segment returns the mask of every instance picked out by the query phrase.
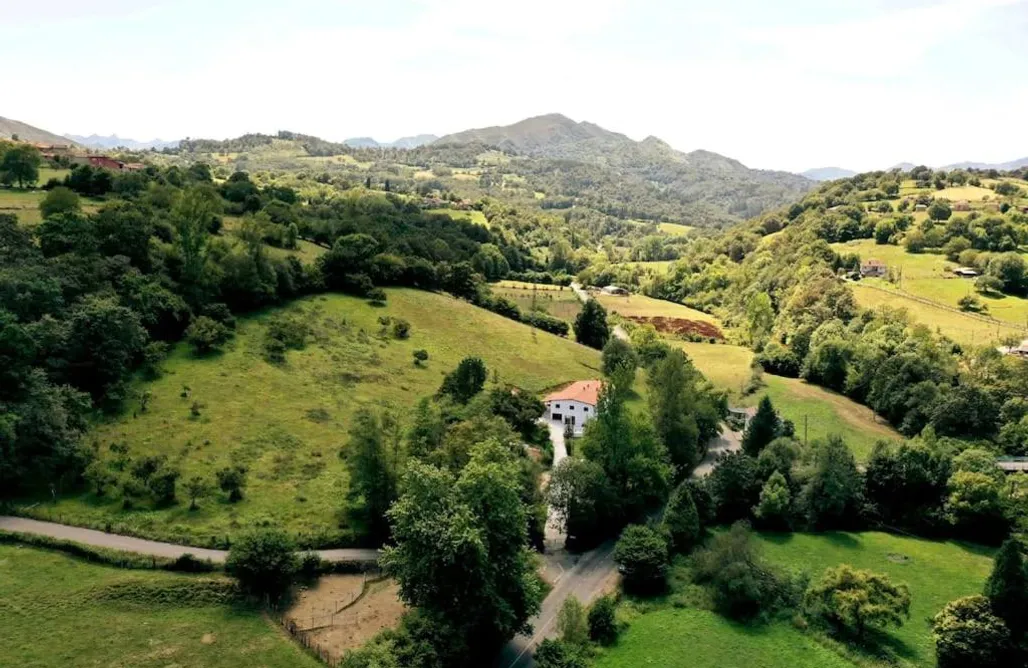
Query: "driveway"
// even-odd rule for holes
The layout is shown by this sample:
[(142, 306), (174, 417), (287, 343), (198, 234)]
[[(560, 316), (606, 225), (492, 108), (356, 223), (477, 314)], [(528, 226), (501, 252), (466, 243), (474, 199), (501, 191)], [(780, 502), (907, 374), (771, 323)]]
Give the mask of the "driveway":
[[(0, 516), (0, 530), (45, 536), (96, 547), (156, 557), (173, 559), (189, 554), (199, 559), (206, 560), (216, 563), (223, 563), (229, 555), (227, 551), (172, 544), (107, 533), (101, 531), (18, 517)], [(317, 554), (326, 561), (343, 562), (375, 562), (380, 555), (377, 549), (348, 548), (340, 549), (317, 550)]]
[(692, 475), (696, 478), (706, 477), (713, 469), (717, 460), (721, 455), (741, 450), (741, 444), (742, 432), (733, 431), (724, 426), (720, 435), (708, 444), (707, 452), (700, 464), (695, 469)]
[(587, 302), (590, 298), (589, 294), (585, 290), (582, 285), (576, 282), (572, 282), (570, 286), (572, 290), (582, 303)]

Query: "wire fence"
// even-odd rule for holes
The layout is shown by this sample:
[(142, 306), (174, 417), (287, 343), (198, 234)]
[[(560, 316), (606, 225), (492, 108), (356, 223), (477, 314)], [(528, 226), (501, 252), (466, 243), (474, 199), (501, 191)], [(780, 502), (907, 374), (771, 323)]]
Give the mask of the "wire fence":
[(910, 299), (926, 305), (978, 320), (984, 323), (1028, 333), (1028, 324), (1022, 325), (1014, 322), (1001, 320), (988, 316), (970, 311), (964, 311), (908, 292), (900, 288), (888, 289), (877, 286), (861, 283), (860, 285), (886, 294)]

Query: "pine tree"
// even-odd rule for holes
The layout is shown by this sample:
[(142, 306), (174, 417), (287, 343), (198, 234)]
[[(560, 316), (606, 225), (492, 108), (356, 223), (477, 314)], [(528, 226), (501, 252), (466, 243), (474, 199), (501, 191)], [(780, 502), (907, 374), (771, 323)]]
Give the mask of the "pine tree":
[(761, 450), (777, 436), (780, 425), (780, 420), (769, 397), (765, 396), (760, 402), (756, 413), (747, 426), (742, 439), (742, 447), (745, 453), (753, 457), (759, 456)]
[(594, 348), (602, 351), (610, 336), (609, 327), (607, 321), (607, 312), (601, 304), (594, 299), (589, 299), (586, 303), (573, 324), (576, 340), (580, 343)]
[(984, 592), (997, 616), (1004, 620), (1015, 638), (1019, 638), (1025, 632), (1025, 626), (1028, 621), (1028, 576), (1026, 576), (1025, 565), (1018, 540), (1014, 538), (1008, 538), (1001, 547), (995, 558), (993, 570), (986, 583)]
[(700, 535), (701, 527), (697, 509), (688, 487), (683, 484), (678, 486), (672, 494), (664, 514), (663, 527), (668, 534), (672, 548), (676, 552), (685, 553), (695, 545)]

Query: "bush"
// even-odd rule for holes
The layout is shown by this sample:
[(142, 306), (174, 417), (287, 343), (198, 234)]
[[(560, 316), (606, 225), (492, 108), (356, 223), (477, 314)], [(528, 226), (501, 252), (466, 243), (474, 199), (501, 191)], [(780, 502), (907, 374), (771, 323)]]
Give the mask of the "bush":
[(643, 525), (630, 525), (624, 530), (615, 547), (614, 558), (623, 577), (623, 584), (626, 591), (641, 594), (659, 593), (666, 588), (670, 558), (666, 540), (656, 531)]
[(374, 306), (384, 306), (387, 299), (387, 295), (383, 288), (374, 287), (367, 291), (366, 296), (370, 303)]
[(222, 491), (228, 494), (228, 500), (233, 503), (240, 501), (243, 497), (242, 491), (245, 486), (247, 469), (238, 465), (221, 469), (216, 472), (216, 480), (219, 487)]
[(487, 376), (487, 371), (482, 359), (475, 357), (468, 357), (463, 359), (455, 370), (446, 375), (439, 391), (442, 394), (448, 395), (457, 403), (465, 404), (482, 390)]
[(616, 641), (619, 631), (616, 619), (616, 600), (608, 594), (596, 600), (589, 610), (588, 618), (589, 632), (590, 639), (602, 645), (611, 645)]
[(392, 321), (392, 335), (397, 339), (407, 339), (410, 335), (411, 326), (408, 320), (398, 318)]
[(662, 526), (667, 534), (672, 550), (679, 553), (686, 553), (694, 546), (700, 537), (701, 527), (698, 512), (688, 486), (682, 484), (677, 487), (672, 494), (665, 511)]
[(773, 568), (764, 561), (748, 527), (743, 523), (737, 523), (728, 531), (715, 535), (705, 548), (695, 553), (693, 560), (693, 576), (696, 582), (710, 587), (716, 609), (722, 614), (735, 620), (746, 620), (768, 617), (777, 610), (795, 606), (802, 597), (803, 584), (800, 580), (794, 581)]
[(809, 588), (804, 597), (804, 607), (808, 616), (826, 621), (837, 629), (851, 632), (859, 638), (863, 637), (869, 627), (883, 628), (889, 625), (901, 626), (910, 613), (910, 593), (906, 584), (894, 585), (887, 575), (864, 570), (858, 570), (846, 564), (827, 569), (820, 580)]
[(58, 186), (50, 190), (40, 203), (39, 207), (42, 217), (46, 219), (56, 215), (77, 213), (80, 208), (80, 199), (78, 194), (66, 187)]
[(547, 638), (541, 642), (534, 655), (537, 668), (587, 668), (588, 664), (580, 654), (580, 650), (566, 642)]
[(429, 352), (423, 349), (419, 349), (414, 351), (413, 350), (414, 366), (422, 366), (424, 362), (429, 359)]
[(299, 561), (295, 552), (296, 544), (283, 530), (264, 528), (249, 531), (238, 537), (231, 547), (226, 563), (226, 571), (238, 579), (242, 588), (252, 594), (266, 596), (277, 600), (291, 585), (299, 567)]
[(224, 325), (207, 316), (199, 316), (190, 324), (185, 333), (186, 338), (193, 347), (196, 354), (201, 355), (206, 354), (218, 349), (231, 338), (231, 331)]
[(988, 599), (979, 595), (959, 599), (949, 603), (932, 620), (932, 630), (939, 668), (1000, 668), (1014, 664), (1008, 660), (1011, 647), (1010, 633), (1003, 621), (992, 612)]

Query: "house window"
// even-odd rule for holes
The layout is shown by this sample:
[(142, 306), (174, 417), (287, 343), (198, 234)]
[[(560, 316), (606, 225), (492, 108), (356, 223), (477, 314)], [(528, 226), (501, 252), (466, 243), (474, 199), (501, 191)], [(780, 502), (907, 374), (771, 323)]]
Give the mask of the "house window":
[(560, 404), (556, 404), (556, 408), (559, 409), (561, 408)]
[(585, 412), (589, 412), (589, 407), (585, 406), (587, 407), (583, 407), (583, 411)]
[(575, 406), (574, 405), (570, 405), (569, 408), (569, 410), (575, 410)]

